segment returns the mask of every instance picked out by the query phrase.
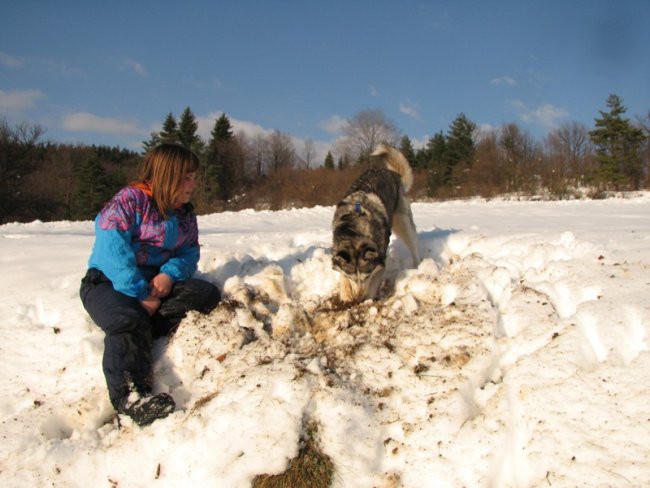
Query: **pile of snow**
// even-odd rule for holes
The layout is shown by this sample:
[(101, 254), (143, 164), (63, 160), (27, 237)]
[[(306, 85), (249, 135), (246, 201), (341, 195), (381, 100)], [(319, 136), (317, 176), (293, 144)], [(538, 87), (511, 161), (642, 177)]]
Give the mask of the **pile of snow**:
[(225, 299), (211, 315), (190, 314), (173, 337), (155, 342), (156, 391), (168, 391), (177, 402), (177, 411), (143, 429), (111, 411), (101, 371), (103, 335), (84, 313), (76, 293), (94, 237), (91, 222), (11, 224), (0, 227), (0, 257), (6, 277), (0, 299), (1, 416), (0, 479), (4, 486), (248, 486), (257, 474), (282, 472), (296, 455), (307, 423), (318, 425), (317, 444), (336, 466), (336, 487), (503, 486), (641, 486), (650, 479), (649, 340), (650, 194), (627, 199), (595, 201), (545, 202), (471, 201), (413, 205), (423, 261), (417, 269), (409, 269), (409, 253), (399, 240), (392, 242), (383, 299), (343, 308), (333, 300), (337, 281), (330, 254), (332, 208), (214, 214), (200, 218), (202, 253), (199, 275), (221, 286)]

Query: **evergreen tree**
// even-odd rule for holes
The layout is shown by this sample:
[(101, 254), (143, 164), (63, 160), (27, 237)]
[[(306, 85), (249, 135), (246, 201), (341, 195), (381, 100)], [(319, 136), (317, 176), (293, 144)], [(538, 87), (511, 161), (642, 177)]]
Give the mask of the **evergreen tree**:
[(428, 180), (428, 192), (430, 196), (434, 196), (439, 188), (443, 186), (447, 183), (446, 179), (447, 171), (447, 140), (442, 131), (437, 133), (428, 141), (425, 154), (428, 156), (427, 168), (429, 169)]
[(601, 117), (594, 120), (596, 128), (589, 133), (592, 141), (596, 147), (596, 158), (599, 164), (599, 172), (605, 181), (613, 184), (615, 188), (628, 184), (635, 189), (639, 189), (643, 175), (643, 164), (641, 154), (641, 150), (645, 137), (641, 129), (634, 127), (627, 118), (622, 118), (627, 109), (616, 94), (611, 94), (606, 101), (609, 112), (599, 111)]
[(334, 169), (334, 159), (330, 151), (328, 151), (324, 161), (324, 167), (328, 169)]
[(228, 117), (225, 113), (221, 113), (223, 114), (216, 120), (215, 125), (211, 133), (211, 137), (213, 141), (223, 141), (232, 140), (234, 136), (232, 127)]
[(194, 115), (189, 107), (187, 107), (180, 116), (180, 120), (178, 124), (178, 142), (184, 146), (195, 152), (199, 156), (203, 153), (204, 145), (203, 141), (197, 133), (198, 129), (198, 124)]
[(469, 120), (464, 113), (460, 113), (452, 123), (448, 132), (445, 151), (445, 166), (444, 183), (448, 185), (451, 181), (454, 168), (461, 164), (470, 166), (472, 161), (475, 149), (473, 135), (476, 128), (476, 124)]
[(81, 161), (74, 169), (74, 184), (75, 192), (72, 198), (72, 204), (71, 213), (73, 218), (80, 219), (86, 219), (94, 217), (101, 208), (108, 198), (110, 198), (106, 172), (100, 162), (96, 150), (93, 148), (89, 150), (88, 156)]
[(430, 158), (426, 146), (419, 148), (416, 152), (415, 157), (415, 161), (413, 167), (419, 169), (427, 169), (429, 165)]
[(406, 134), (401, 139), (399, 148), (402, 153), (405, 157), (411, 166), (414, 167), (416, 162), (415, 150), (414, 149), (410, 139)]
[(143, 145), (144, 152), (147, 152), (155, 147), (160, 144), (160, 140), (159, 133), (154, 131), (150, 133), (150, 137), (149, 139), (142, 142), (142, 147)]
[[(176, 121), (171, 111), (166, 117), (163, 123), (162, 129), (158, 135), (160, 143), (179, 143), (179, 129)], [(197, 125), (193, 132), (195, 132), (198, 127)]]
[(232, 125), (224, 112), (216, 121), (211, 133), (211, 138), (206, 152), (204, 180), (206, 197), (209, 199), (218, 198), (229, 200), (241, 187), (244, 177), (244, 161), (233, 133)]

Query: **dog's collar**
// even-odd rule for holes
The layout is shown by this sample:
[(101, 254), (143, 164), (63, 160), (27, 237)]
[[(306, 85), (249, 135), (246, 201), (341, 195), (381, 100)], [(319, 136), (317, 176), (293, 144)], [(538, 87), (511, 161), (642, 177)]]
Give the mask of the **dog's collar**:
[(356, 213), (361, 213), (361, 203), (358, 201), (356, 201), (354, 205), (354, 209)]

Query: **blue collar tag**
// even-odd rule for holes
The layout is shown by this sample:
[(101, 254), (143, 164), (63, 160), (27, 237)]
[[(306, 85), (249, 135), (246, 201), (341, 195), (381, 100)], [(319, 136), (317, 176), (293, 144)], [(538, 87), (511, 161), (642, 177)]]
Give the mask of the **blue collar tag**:
[(361, 213), (361, 203), (359, 202), (355, 202), (355, 206), (354, 208), (356, 213)]

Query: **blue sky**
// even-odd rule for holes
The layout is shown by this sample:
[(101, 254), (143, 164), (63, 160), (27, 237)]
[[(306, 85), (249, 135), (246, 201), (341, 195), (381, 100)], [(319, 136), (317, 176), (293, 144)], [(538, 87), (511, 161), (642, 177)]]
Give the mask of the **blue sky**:
[(438, 131), (445, 131), (461, 111), (480, 126), (493, 127), (515, 121), (540, 141), (554, 125), (576, 121), (591, 127), (610, 92), (621, 96), (631, 118), (648, 115), (650, 103), (650, 0), (535, 1), (198, 1), (0, 1), (0, 116), (12, 123), (26, 121), (44, 126), (47, 140), (117, 145), (136, 149), (171, 111), (177, 117), (188, 105), (199, 120), (201, 133), (207, 137), (216, 117), (225, 111), (237, 129), (252, 135), (277, 129), (295, 137), (298, 152), (302, 141), (310, 137), (322, 151), (340, 135), (341, 122), (364, 109), (379, 109), (416, 143), (422, 143)]

